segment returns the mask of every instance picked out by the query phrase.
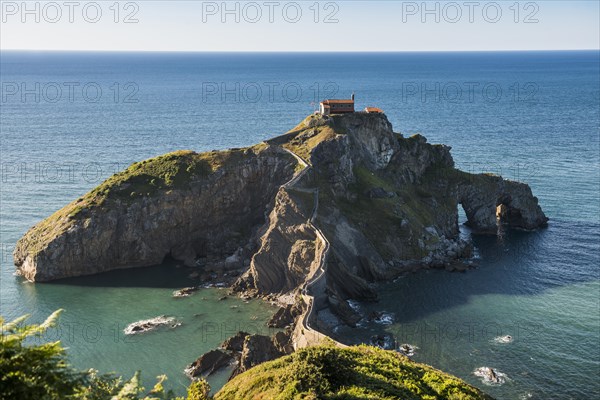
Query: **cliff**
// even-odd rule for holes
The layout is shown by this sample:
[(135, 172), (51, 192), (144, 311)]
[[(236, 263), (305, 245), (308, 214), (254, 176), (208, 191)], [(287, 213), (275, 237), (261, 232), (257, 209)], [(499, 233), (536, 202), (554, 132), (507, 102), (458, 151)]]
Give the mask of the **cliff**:
[[(458, 261), (471, 255), (471, 244), (459, 239), (458, 206), (462, 205), (468, 218), (468, 223), (477, 233), (496, 234), (499, 222), (518, 229), (535, 229), (546, 225), (547, 219), (527, 184), (509, 181), (493, 175), (466, 173), (455, 169), (449, 146), (429, 144), (423, 136), (417, 135), (407, 138), (394, 132), (385, 115), (357, 113), (327, 117), (312, 115), (286, 134), (268, 141), (273, 145), (281, 146), (304, 158), (309, 165), (309, 171), (291, 187), (282, 188), (267, 222), (261, 245), (245, 275), (238, 281), (237, 288), (262, 293), (283, 293), (305, 281), (315, 270), (314, 261), (322, 257), (314, 229), (321, 229), (331, 246), (326, 262), (325, 284), (316, 290), (316, 301), (321, 308), (325, 302), (341, 315), (352, 314), (343, 300), (350, 298), (376, 299), (370, 282), (392, 278), (409, 270), (433, 267), (453, 269)], [(307, 257), (297, 257), (291, 249), (302, 244)], [(316, 199), (304, 196), (301, 201), (289, 201), (309, 192), (318, 194)], [(311, 212), (315, 213), (313, 227), (302, 224), (311, 217)], [(300, 211), (291, 218), (285, 218), (295, 206)], [(290, 197), (284, 193), (297, 193)]]
[(253, 232), (264, 222), (264, 216), (280, 186), (292, 177), (296, 164), (295, 158), (278, 147), (262, 144), (249, 148), (199, 154), (189, 151), (181, 151), (133, 164), (126, 170), (111, 177), (89, 193), (68, 205), (33, 227), (18, 241), (14, 253), (14, 261), (20, 274), (32, 281), (46, 281), (67, 277), (93, 274), (119, 268), (157, 265), (168, 256), (194, 267), (197, 259), (221, 260), (237, 251), (240, 261), (250, 256), (248, 245)]
[[(259, 294), (280, 294), (294, 291), (322, 266), (326, 268), (325, 280), (317, 290), (320, 294), (327, 292), (330, 304), (349, 298), (375, 298), (368, 282), (390, 278), (411, 269), (423, 267), (452, 267), (452, 263), (470, 254), (470, 244), (459, 239), (458, 205), (464, 206), (470, 227), (482, 233), (496, 233), (498, 220), (512, 228), (535, 229), (546, 225), (547, 219), (527, 185), (490, 175), (473, 175), (455, 169), (449, 146), (429, 144), (420, 134), (407, 138), (395, 132), (384, 114), (355, 113), (329, 116), (311, 115), (286, 134), (250, 148), (207, 153), (177, 152), (134, 164), (30, 229), (17, 243), (13, 258), (20, 274), (32, 281), (45, 281), (72, 276), (91, 274), (118, 268), (147, 266), (160, 263), (168, 256), (192, 266), (209, 263), (213, 269), (239, 269), (245, 272), (235, 285), (236, 289)], [(324, 246), (318, 232), (325, 236), (331, 247), (322, 263)]]

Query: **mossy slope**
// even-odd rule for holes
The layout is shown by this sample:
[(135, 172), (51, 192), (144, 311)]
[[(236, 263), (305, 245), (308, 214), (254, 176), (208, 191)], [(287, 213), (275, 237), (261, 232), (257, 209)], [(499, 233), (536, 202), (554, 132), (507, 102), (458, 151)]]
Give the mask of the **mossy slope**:
[(380, 400), (403, 399), (492, 399), (490, 397), (459, 379), (426, 365), (417, 363), (397, 353), (368, 346), (358, 346), (343, 349), (327, 345), (302, 349), (293, 354), (258, 366), (236, 377), (225, 385), (215, 396), (215, 400), (258, 399), (327, 399), (376, 399)]
[(111, 204), (120, 203), (129, 203), (137, 198), (147, 196), (154, 196), (169, 190), (184, 189), (197, 179), (204, 178), (221, 169), (231, 167), (235, 164), (243, 161), (249, 152), (257, 154), (266, 148), (266, 144), (259, 144), (248, 148), (233, 149), (200, 153), (188, 150), (176, 151), (138, 162), (134, 163), (124, 170), (113, 175), (86, 194), (57, 211), (41, 222), (30, 229), (26, 234), (28, 247), (34, 254), (42, 249), (55, 238), (67, 231), (79, 220), (87, 218), (91, 212), (100, 212), (105, 209), (109, 209)]

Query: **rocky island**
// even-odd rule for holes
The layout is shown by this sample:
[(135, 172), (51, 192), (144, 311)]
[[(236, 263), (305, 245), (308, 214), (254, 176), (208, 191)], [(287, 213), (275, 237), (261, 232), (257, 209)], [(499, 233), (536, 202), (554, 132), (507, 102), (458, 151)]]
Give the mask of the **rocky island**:
[[(407, 272), (425, 268), (465, 269), (464, 260), (471, 256), (472, 244), (459, 238), (458, 207), (463, 206), (470, 228), (477, 233), (496, 235), (499, 225), (530, 231), (547, 225), (547, 219), (528, 185), (490, 174), (471, 174), (456, 169), (448, 146), (428, 143), (422, 135), (407, 137), (395, 132), (383, 113), (355, 113), (325, 116), (315, 112), (285, 134), (248, 148), (202, 153), (180, 151), (135, 163), (30, 229), (18, 242), (13, 255), (18, 273), (31, 281), (40, 282), (124, 268), (154, 266), (169, 257), (198, 270), (238, 276), (231, 289), (246, 296), (267, 296), (283, 304), (271, 324), (288, 330), (271, 340), (273, 358), (322, 341), (324, 335), (334, 336), (319, 315), (332, 315), (350, 326), (358, 320), (348, 300), (376, 300), (375, 282), (392, 279)], [(238, 374), (266, 359), (253, 360), (251, 348), (256, 340), (252, 334), (238, 345)]]

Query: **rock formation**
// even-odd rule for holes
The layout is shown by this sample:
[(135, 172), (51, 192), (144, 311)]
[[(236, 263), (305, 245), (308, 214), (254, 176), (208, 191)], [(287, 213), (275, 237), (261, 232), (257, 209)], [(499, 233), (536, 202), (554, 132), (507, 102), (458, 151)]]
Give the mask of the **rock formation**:
[(168, 256), (194, 266), (197, 257), (214, 257), (224, 259), (249, 243), (253, 228), (261, 225), (280, 186), (292, 177), (297, 160), (278, 147), (262, 144), (250, 148), (200, 154), (189, 152), (176, 152), (134, 164), (126, 170), (110, 178), (91, 192), (57, 212), (32, 228), (18, 241), (14, 253), (14, 260), (20, 274), (32, 281), (46, 281), (66, 277), (93, 274), (119, 268), (158, 265)]
[(212, 350), (204, 354), (191, 364), (185, 369), (186, 374), (191, 378), (196, 378), (210, 375), (220, 369), (229, 365), (233, 361), (233, 357), (228, 353), (217, 348), (216, 350)]
[[(353, 321), (352, 311), (345, 303), (348, 298), (376, 299), (371, 282), (392, 278), (408, 270), (425, 267), (445, 267), (453, 270), (452, 263), (470, 255), (472, 246), (459, 238), (458, 206), (462, 205), (468, 218), (468, 223), (476, 232), (495, 233), (499, 223), (521, 229), (535, 229), (546, 225), (547, 220), (528, 186), (492, 175), (468, 173), (455, 169), (449, 146), (429, 144), (423, 136), (404, 137), (395, 132), (384, 114), (355, 113), (329, 116), (311, 115), (288, 133), (250, 148), (208, 153), (177, 152), (135, 164), (32, 228), (17, 243), (13, 258), (20, 274), (33, 281), (45, 281), (72, 276), (91, 274), (118, 268), (147, 266), (160, 263), (167, 255), (193, 266), (198, 258), (216, 260), (220, 268), (249, 266), (234, 286), (238, 290), (261, 295), (290, 293), (304, 287), (306, 280), (322, 267), (326, 270), (324, 282), (317, 289), (319, 307), (324, 300)], [(326, 255), (321, 233), (331, 245)]]

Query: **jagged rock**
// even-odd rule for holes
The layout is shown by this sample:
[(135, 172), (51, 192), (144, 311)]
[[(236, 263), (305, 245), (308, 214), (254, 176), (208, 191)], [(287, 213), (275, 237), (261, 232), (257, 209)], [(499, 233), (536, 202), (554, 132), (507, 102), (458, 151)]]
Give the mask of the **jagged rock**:
[(250, 288), (255, 289), (264, 294), (269, 293), (284, 293), (294, 289), (303, 283), (307, 275), (318, 266), (316, 262), (317, 254), (322, 249), (315, 243), (316, 235), (314, 230), (306, 223), (310, 216), (312, 204), (302, 204), (301, 197), (281, 187), (276, 197), (275, 205), (269, 216), (261, 241), (260, 249), (253, 257), (248, 272), (236, 283), (235, 288), (239, 290)]
[[(355, 113), (329, 116), (312, 115), (288, 133), (251, 148), (201, 154), (178, 152), (134, 165), (122, 173), (114, 176), (84, 197), (62, 209), (30, 230), (17, 244), (13, 255), (18, 271), (29, 280), (41, 281), (101, 272), (118, 268), (147, 266), (160, 263), (168, 255), (188, 265), (199, 258), (203, 259), (201, 272), (247, 268), (233, 287), (250, 295), (284, 294), (296, 291), (323, 266), (326, 272), (309, 290), (320, 308), (329, 305), (348, 325), (356, 324), (360, 317), (346, 299), (377, 300), (373, 282), (391, 279), (416, 267), (457, 269), (456, 261), (472, 254), (472, 245), (460, 239), (458, 223), (458, 206), (463, 205), (470, 226), (478, 232), (496, 232), (499, 222), (511, 228), (532, 229), (546, 226), (547, 219), (528, 185), (485, 174), (471, 174), (455, 169), (449, 146), (429, 144), (421, 134), (406, 138), (395, 132), (384, 114)], [(311, 165), (292, 179), (300, 164), (284, 147), (309, 161)], [(179, 172), (149, 178), (164, 162)], [(288, 321), (282, 315), (278, 325)]]
[(184, 370), (191, 378), (195, 378), (203, 376), (207, 376), (228, 365), (232, 362), (233, 358), (231, 355), (221, 350), (211, 350), (200, 357)]
[(378, 347), (385, 350), (392, 350), (396, 348), (394, 336), (390, 334), (379, 334), (371, 336), (370, 341), (371, 345)]
[(248, 335), (245, 339), (239, 362), (237, 368), (232, 372), (231, 378), (261, 363), (278, 358), (285, 354), (285, 353), (279, 350), (271, 337), (260, 335)]
[(418, 347), (407, 343), (399, 345), (397, 350), (399, 353), (405, 355), (405, 356), (410, 357), (414, 356)]
[(240, 352), (243, 350), (244, 342), (249, 333), (241, 331), (235, 335), (227, 339), (222, 343), (220, 347), (225, 350)]
[(278, 331), (273, 335), (272, 340), (275, 346), (281, 353), (286, 354), (291, 354), (294, 350), (294, 345), (292, 336), (291, 331)]
[(180, 298), (184, 297), (188, 297), (200, 289), (200, 287), (195, 286), (197, 287), (188, 287), (177, 290), (173, 292), (173, 297)]
[(288, 326), (294, 322), (297, 316), (298, 316), (302, 313), (302, 309), (298, 305), (294, 304), (290, 304), (280, 308), (273, 316), (268, 322), (268, 326), (274, 328), (284, 328)]
[[(125, 171), (113, 176), (91, 192), (60, 210), (28, 231), (17, 243), (14, 253), (14, 260), (20, 274), (32, 281), (45, 281), (72, 276), (87, 275), (119, 268), (149, 266), (161, 263), (167, 255), (188, 263), (198, 256), (224, 257), (249, 242), (250, 228), (264, 223), (264, 207), (272, 201), (280, 186), (291, 178), (296, 160), (280, 148), (267, 145), (257, 145), (252, 148), (200, 154), (189, 152), (177, 152), (134, 164)], [(180, 171), (173, 175), (148, 176), (163, 166)]]
[(529, 186), (523, 183), (505, 180), (498, 176), (486, 175), (480, 175), (474, 179), (464, 179), (459, 183), (458, 200), (462, 205), (468, 218), (468, 225), (477, 231), (496, 234), (498, 218), (512, 228), (530, 230), (546, 226), (548, 220), (538, 203), (538, 199), (533, 195)]
[(482, 378), (482, 382), (489, 384), (501, 384), (505, 383), (506, 379), (506, 375), (503, 373), (493, 368), (489, 367), (480, 367), (474, 371), (474, 375), (478, 376)]
[(330, 296), (328, 299), (330, 307), (334, 314), (335, 314), (347, 325), (351, 327), (355, 327), (358, 322), (362, 319), (362, 316), (356, 311), (352, 308), (346, 300), (341, 300), (334, 296)]
[(272, 337), (261, 335), (253, 335), (241, 331), (226, 340), (221, 344), (220, 348), (227, 351), (233, 352), (233, 357), (237, 359), (237, 364), (229, 379), (257, 365), (266, 361), (272, 360), (287, 354), (291, 354), (294, 350), (292, 335), (292, 330), (277, 331)]

